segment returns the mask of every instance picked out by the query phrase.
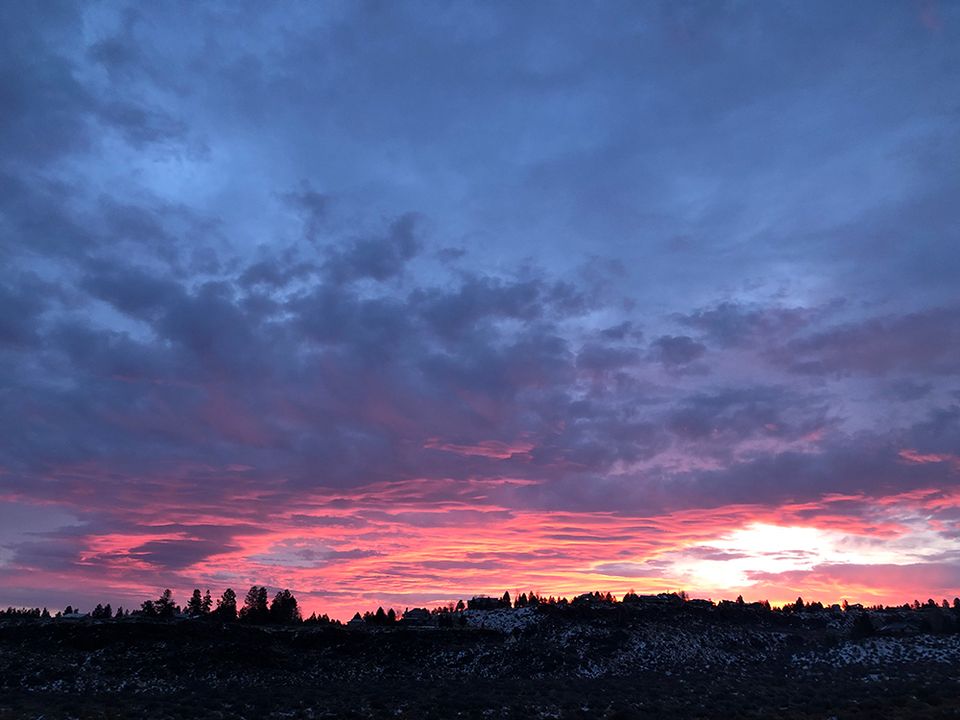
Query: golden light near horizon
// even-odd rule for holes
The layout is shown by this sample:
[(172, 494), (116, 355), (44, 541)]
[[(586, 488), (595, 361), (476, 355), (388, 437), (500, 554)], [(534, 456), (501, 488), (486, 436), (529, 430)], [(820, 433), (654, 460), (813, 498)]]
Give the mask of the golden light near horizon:
[(810, 571), (818, 566), (832, 564), (897, 564), (904, 561), (904, 554), (894, 549), (868, 545), (848, 533), (808, 526), (779, 525), (754, 522), (723, 535), (714, 541), (696, 544), (675, 553), (671, 571), (684, 578), (692, 587), (716, 591), (757, 585), (761, 580), (758, 575), (775, 575), (796, 571)]

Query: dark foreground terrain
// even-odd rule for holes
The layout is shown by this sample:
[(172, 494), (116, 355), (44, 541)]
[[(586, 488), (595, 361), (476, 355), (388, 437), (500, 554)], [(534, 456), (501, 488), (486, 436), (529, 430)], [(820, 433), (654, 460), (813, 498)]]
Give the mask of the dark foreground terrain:
[(954, 629), (899, 622), (897, 618), (876, 618), (868, 627), (852, 613), (751, 614), (742, 610), (630, 608), (621, 606), (583, 608), (529, 608), (466, 612), (466, 627), (264, 627), (197, 621), (9, 621), (0, 623), (0, 718), (393, 718), (768, 718), (960, 718), (960, 636)]

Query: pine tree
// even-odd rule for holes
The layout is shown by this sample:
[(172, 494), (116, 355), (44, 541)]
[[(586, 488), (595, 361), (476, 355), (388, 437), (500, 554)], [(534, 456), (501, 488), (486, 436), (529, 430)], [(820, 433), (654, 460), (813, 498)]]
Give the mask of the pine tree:
[(173, 617), (177, 609), (172, 597), (172, 593), (170, 589), (165, 589), (157, 601), (154, 601), (154, 608), (158, 617), (165, 618)]
[(207, 616), (212, 612), (213, 603), (209, 588), (205, 592), (202, 599), (201, 606), (201, 615)]
[(227, 588), (223, 593), (221, 597), (217, 602), (216, 614), (219, 620), (226, 622), (231, 622), (237, 620), (237, 603), (236, 594), (231, 588)]
[(198, 617), (201, 615), (203, 602), (200, 590), (195, 588), (187, 605), (187, 614), (193, 617)]
[(277, 593), (273, 600), (269, 609), (269, 615), (271, 622), (286, 624), (301, 622), (301, 616), (297, 601), (294, 595), (287, 588), (282, 591)]
[(265, 586), (260, 586), (254, 585), (249, 590), (245, 598), (244, 604), (239, 613), (241, 621), (252, 623), (262, 623), (269, 621), (269, 610), (267, 602), (267, 590)]

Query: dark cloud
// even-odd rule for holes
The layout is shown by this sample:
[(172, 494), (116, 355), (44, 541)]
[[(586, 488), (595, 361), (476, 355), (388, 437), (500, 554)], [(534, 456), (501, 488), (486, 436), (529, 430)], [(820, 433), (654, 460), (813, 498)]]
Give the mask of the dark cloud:
[(237, 549), (232, 546), (205, 540), (153, 540), (134, 547), (130, 551), (130, 555), (137, 559), (168, 570), (179, 570), (188, 567), (209, 557)]
[(706, 346), (687, 336), (665, 336), (658, 337), (651, 345), (651, 355), (665, 366), (672, 367), (685, 366), (703, 357), (707, 351)]
[(344, 247), (335, 247), (323, 267), (328, 278), (336, 285), (363, 279), (369, 279), (382, 282), (397, 276), (402, 272), (406, 263), (412, 259), (420, 252), (421, 242), (416, 233), (417, 217), (413, 214), (407, 214), (393, 221), (385, 235), (378, 237), (362, 238), (351, 241)]
[(773, 349), (770, 354), (795, 372), (813, 374), (850, 374), (887, 375), (895, 371), (956, 375), (960, 370), (960, 306), (934, 308), (904, 315), (881, 317), (843, 325), (790, 341), (782, 350)]
[(701, 332), (710, 340), (724, 347), (746, 345), (767, 347), (783, 342), (805, 328), (824, 311), (801, 308), (751, 307), (729, 302), (725, 302), (711, 308), (701, 309), (689, 314), (676, 317), (680, 323)]

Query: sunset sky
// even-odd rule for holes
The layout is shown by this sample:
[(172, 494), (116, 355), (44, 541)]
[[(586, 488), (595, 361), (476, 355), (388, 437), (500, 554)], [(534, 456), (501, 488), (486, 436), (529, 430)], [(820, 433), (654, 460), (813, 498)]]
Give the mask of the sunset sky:
[(305, 609), (347, 619), (358, 608), (432, 606), (479, 594), (685, 591), (698, 597), (899, 603), (960, 595), (960, 2), (362, 2), (307, 3), (1, 3), (0, 33), (0, 606), (137, 605), (169, 586), (182, 603), (192, 588), (291, 588)]

